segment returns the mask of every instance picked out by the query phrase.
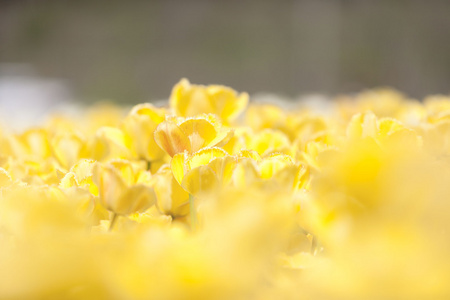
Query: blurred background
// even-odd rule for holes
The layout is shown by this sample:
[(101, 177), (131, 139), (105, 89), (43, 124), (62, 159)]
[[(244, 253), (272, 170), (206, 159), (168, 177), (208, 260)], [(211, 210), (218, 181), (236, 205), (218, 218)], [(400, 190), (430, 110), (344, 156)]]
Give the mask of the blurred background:
[(194, 83), (204, 84), (219, 83), (253, 94), (268, 92), (291, 98), (304, 94), (317, 93), (328, 95), (357, 92), (367, 88), (390, 86), (400, 90), (412, 97), (420, 98), (428, 94), (448, 94), (450, 90), (450, 1), (444, 0), (354, 0), (275, 0), (230, 0), (126, 1), (102, 0), (52, 1), (0, 0), (0, 102), (3, 108), (31, 102), (52, 106), (63, 101), (81, 101), (85, 103), (102, 100), (131, 104), (169, 97), (172, 86), (184, 76)]

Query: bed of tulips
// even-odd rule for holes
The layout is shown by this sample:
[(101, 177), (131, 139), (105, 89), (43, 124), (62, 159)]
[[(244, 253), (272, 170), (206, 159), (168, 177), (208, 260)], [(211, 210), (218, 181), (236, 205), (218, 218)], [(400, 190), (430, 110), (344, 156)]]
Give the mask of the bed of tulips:
[(78, 119), (56, 116), (41, 126), (19, 134), (0, 131), (0, 299), (450, 299), (450, 97), (432, 96), (421, 102), (409, 99), (394, 91), (382, 89), (336, 99), (321, 110), (293, 107), (285, 109), (275, 104), (249, 103), (248, 95), (223, 86), (192, 85), (185, 78), (174, 87), (166, 108), (143, 103), (122, 114), (120, 107), (94, 107)]

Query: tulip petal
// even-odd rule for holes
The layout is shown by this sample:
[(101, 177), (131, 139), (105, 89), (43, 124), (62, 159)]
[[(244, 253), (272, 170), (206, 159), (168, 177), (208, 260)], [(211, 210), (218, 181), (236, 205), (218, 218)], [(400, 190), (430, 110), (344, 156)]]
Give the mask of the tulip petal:
[(190, 157), (189, 158), (187, 162), (188, 166), (189, 169), (193, 169), (197, 167), (209, 164), (212, 160), (218, 157), (222, 157), (227, 156), (227, 152), (222, 149), (217, 147), (212, 147), (208, 148), (205, 148), (195, 153)]
[(190, 141), (188, 137), (173, 121), (165, 121), (159, 124), (154, 133), (154, 138), (159, 147), (172, 157), (176, 154), (182, 152), (186, 150), (190, 152), (191, 150), (191, 146)]
[(211, 123), (204, 119), (196, 118), (198, 119), (188, 119), (179, 125), (179, 127), (184, 133), (188, 137), (191, 146), (190, 151), (195, 152), (209, 145), (216, 138), (217, 134), (215, 127)]
[(181, 186), (188, 192), (193, 195), (197, 195), (200, 193), (208, 192), (214, 190), (218, 185), (218, 180), (216, 175), (214, 171), (208, 166), (201, 166), (194, 169), (187, 173), (184, 178)]
[(171, 169), (175, 178), (180, 185), (182, 181), (185, 174), (188, 170), (188, 166), (187, 163), (188, 157), (186, 152), (182, 152), (184, 153), (179, 153), (174, 156), (171, 161)]

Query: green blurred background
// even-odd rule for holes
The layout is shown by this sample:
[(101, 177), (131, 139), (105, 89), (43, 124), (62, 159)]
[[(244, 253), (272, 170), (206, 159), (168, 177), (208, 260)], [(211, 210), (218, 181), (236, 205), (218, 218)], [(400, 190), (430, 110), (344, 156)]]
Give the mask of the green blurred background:
[(185, 76), (193, 83), (221, 83), (249, 93), (269, 92), (291, 97), (298, 95), (317, 92), (331, 95), (380, 86), (391, 86), (419, 99), (427, 94), (450, 93), (450, 1), (441, 0), (398, 0), (352, 1), (348, 0), (224, 1), (112, 1), (89, 0), (67, 1), (50, 1), (0, 0), (0, 77), (10, 79), (15, 76), (52, 79), (64, 86), (71, 98), (86, 102), (107, 99), (131, 104), (150, 100), (167, 98), (173, 85)]

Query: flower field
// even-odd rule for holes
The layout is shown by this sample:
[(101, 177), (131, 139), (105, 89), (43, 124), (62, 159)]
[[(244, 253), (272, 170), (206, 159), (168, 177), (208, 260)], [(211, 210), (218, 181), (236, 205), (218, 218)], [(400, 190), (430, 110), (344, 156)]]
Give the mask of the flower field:
[(418, 299), (450, 299), (450, 96), (430, 96), (422, 101), (413, 100), (393, 90), (379, 89), (337, 98), (321, 110), (249, 101), (248, 95), (220, 85), (194, 85), (184, 78), (173, 88), (166, 106), (158, 107), (147, 103), (138, 105), (123, 114), (120, 107), (95, 107), (86, 110), (82, 117), (54, 116), (41, 126), (20, 133), (0, 132), (0, 299)]

